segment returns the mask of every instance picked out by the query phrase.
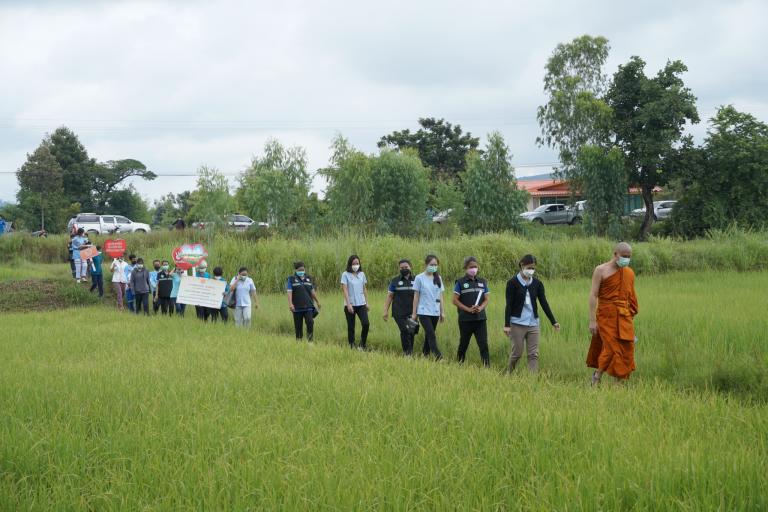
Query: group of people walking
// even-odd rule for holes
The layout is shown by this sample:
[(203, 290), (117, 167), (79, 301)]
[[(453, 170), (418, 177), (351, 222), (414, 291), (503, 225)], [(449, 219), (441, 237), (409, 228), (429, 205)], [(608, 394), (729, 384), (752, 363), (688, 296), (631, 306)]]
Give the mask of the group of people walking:
[[(216, 267), (210, 275), (205, 260), (192, 270), (172, 269), (168, 260), (153, 260), (151, 270), (146, 268), (143, 259), (130, 254), (127, 261), (121, 257), (113, 260), (110, 266), (118, 309), (150, 315), (150, 307), (155, 314), (184, 316), (186, 305), (177, 301), (181, 279), (187, 274), (226, 282), (220, 308), (195, 306), (196, 316), (204, 321), (229, 321), (229, 309), (234, 309), (235, 325), (250, 327), (252, 309), (259, 307), (255, 283), (243, 266), (230, 281), (224, 280), (222, 267)], [(598, 384), (604, 372), (619, 379), (626, 379), (634, 369), (634, 333), (633, 320), (638, 310), (634, 286), (634, 272), (628, 267), (632, 249), (627, 243), (617, 244), (612, 260), (596, 267), (592, 282), (589, 330), (593, 334), (586, 364), (595, 369), (591, 383)], [(402, 353), (407, 356), (413, 356), (416, 336), (423, 330), (422, 356), (443, 359), (438, 340), (438, 328), (445, 320), (445, 284), (438, 256), (431, 254), (424, 259), (423, 270), (417, 274), (411, 261), (402, 258), (398, 263), (398, 273), (389, 282), (382, 317), (386, 322), (391, 316), (399, 330)], [(526, 355), (528, 370), (535, 372), (538, 368), (541, 310), (556, 331), (561, 330), (549, 304), (543, 282), (535, 276), (537, 260), (533, 254), (528, 254), (519, 259), (517, 272), (506, 282), (503, 332), (511, 339), (507, 371), (513, 372), (521, 359)], [(468, 255), (463, 262), (464, 274), (453, 282), (451, 303), (458, 311), (459, 341), (456, 359), (463, 364), (472, 338), (476, 340), (483, 365), (490, 366), (487, 319), (487, 310), (491, 292), (487, 280), (481, 276), (478, 258)], [(370, 326), (369, 314), (368, 281), (359, 256), (352, 254), (340, 278), (349, 347), (367, 351)], [(288, 308), (292, 314), (296, 340), (314, 341), (314, 319), (320, 314), (321, 306), (314, 280), (303, 261), (297, 261), (286, 281)], [(71, 238), (73, 276), (77, 282), (83, 282), (89, 272), (93, 283), (91, 289), (103, 295), (102, 264), (101, 253), (86, 262), (79, 259), (79, 251), (90, 242), (79, 232)]]

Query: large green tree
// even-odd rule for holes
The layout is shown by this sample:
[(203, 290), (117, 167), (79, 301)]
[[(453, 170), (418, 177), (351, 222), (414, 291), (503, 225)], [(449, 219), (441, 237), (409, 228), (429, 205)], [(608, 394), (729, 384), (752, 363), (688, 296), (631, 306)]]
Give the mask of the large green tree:
[(373, 207), (377, 221), (390, 232), (401, 235), (413, 235), (424, 225), (428, 194), (428, 184), (429, 170), (423, 165), (415, 151), (407, 150), (401, 152), (383, 150), (379, 156), (372, 158)]
[(682, 195), (673, 211), (672, 220), (674, 228), (678, 233), (688, 236), (700, 236), (710, 229), (721, 229), (734, 225), (745, 228), (766, 227), (768, 219), (768, 126), (751, 115), (737, 110), (732, 105), (720, 108), (710, 121), (711, 125), (703, 145), (694, 149), (690, 143), (682, 147), (674, 161), (678, 167), (678, 178)]
[(95, 211), (103, 213), (106, 205), (110, 201), (110, 197), (128, 178), (137, 177), (147, 180), (154, 180), (157, 176), (152, 172), (147, 170), (146, 166), (140, 161), (133, 159), (123, 159), (121, 160), (111, 160), (104, 163), (95, 163), (89, 176), (91, 189), (90, 202), (94, 207)]
[(23, 217), (24, 224), (30, 227), (38, 227), (51, 231), (62, 229), (67, 222), (62, 213), (67, 204), (64, 198), (63, 175), (63, 170), (52, 153), (50, 142), (44, 141), (32, 154), (28, 154), (26, 162), (17, 170), (17, 178), (19, 186), (17, 198)]
[(257, 221), (267, 221), (278, 228), (300, 220), (295, 217), (306, 203), (309, 191), (310, 179), (307, 170), (306, 152), (302, 147), (285, 148), (279, 141), (272, 139), (265, 144), (262, 155), (253, 157), (250, 167), (240, 176), (236, 198), (238, 203), (245, 212)]
[(621, 65), (615, 74), (606, 95), (606, 99), (613, 112), (612, 129), (616, 144), (623, 150), (625, 166), (630, 185), (639, 186), (646, 209), (646, 213), (638, 236), (641, 240), (646, 238), (654, 221), (653, 206), (653, 188), (667, 184), (672, 175), (664, 164), (674, 155), (676, 146), (681, 143), (686, 123), (697, 123), (699, 118), (695, 103), (696, 99), (680, 77), (688, 68), (680, 61), (669, 62), (654, 78), (648, 78), (644, 73), (645, 61), (634, 55), (627, 64)]
[(227, 215), (232, 213), (234, 201), (229, 192), (229, 185), (226, 177), (217, 169), (203, 165), (198, 170), (197, 187), (191, 194), (190, 198), (191, 208), (188, 215), (194, 220), (210, 223), (225, 224)]
[(606, 88), (606, 76), (602, 70), (608, 56), (610, 48), (607, 38), (584, 35), (564, 44), (558, 44), (547, 62), (543, 87), (548, 101), (537, 109), (537, 117), (542, 133), (537, 139), (538, 144), (557, 149), (560, 162), (559, 173), (574, 184), (574, 188), (579, 188), (581, 176), (577, 162), (580, 148), (585, 144), (604, 145), (609, 137), (611, 111), (602, 98)]
[(615, 239), (620, 236), (620, 220), (624, 207), (624, 199), (627, 192), (627, 180), (622, 151), (617, 147), (607, 149), (603, 147), (594, 145), (584, 145), (580, 148), (577, 158), (576, 165), (580, 169), (582, 193), (587, 200), (587, 228), (594, 233), (601, 236), (609, 236)]
[(327, 181), (326, 194), (326, 199), (329, 209), (330, 220), (336, 225), (347, 226), (361, 226), (372, 225), (376, 219), (374, 203), (374, 185), (371, 159), (363, 153), (357, 150), (342, 135), (337, 135), (331, 144), (332, 154), (329, 167), (320, 171)]
[(433, 170), (435, 178), (449, 180), (456, 180), (465, 169), (467, 153), (479, 147), (479, 138), (474, 137), (468, 132), (464, 134), (460, 125), (453, 125), (443, 119), (427, 118), (420, 118), (418, 122), (420, 127), (416, 132), (412, 132), (408, 129), (397, 131), (382, 137), (378, 143), (379, 148), (408, 149), (416, 150), (423, 164)]
[(112, 214), (122, 215), (136, 222), (150, 223), (152, 219), (149, 211), (149, 207), (147, 203), (134, 187), (132, 185), (113, 191), (110, 195), (108, 201), (105, 206), (105, 210)]
[(63, 170), (63, 191), (65, 201), (69, 204), (79, 203), (85, 211), (92, 211), (96, 209), (92, 199), (93, 174), (96, 167), (96, 161), (89, 157), (85, 148), (75, 133), (64, 125), (46, 137), (46, 141), (50, 148), (51, 152)]
[(469, 233), (481, 231), (500, 231), (514, 228), (520, 225), (519, 214), (526, 210), (527, 192), (518, 189), (509, 149), (500, 133), (494, 132), (488, 136), (488, 141), (484, 153), (473, 152), (468, 155), (466, 169), (462, 176), (466, 213), (463, 217), (463, 229)]

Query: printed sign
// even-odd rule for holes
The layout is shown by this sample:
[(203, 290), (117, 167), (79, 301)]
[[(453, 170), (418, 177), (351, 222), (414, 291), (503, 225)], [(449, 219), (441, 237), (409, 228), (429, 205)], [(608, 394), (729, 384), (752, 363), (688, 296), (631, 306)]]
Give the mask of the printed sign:
[(176, 267), (185, 270), (195, 267), (208, 256), (207, 252), (201, 244), (197, 243), (195, 244), (185, 244), (173, 250), (172, 254), (172, 258)]
[(202, 278), (187, 276), (182, 276), (177, 299), (177, 303), (193, 305), (219, 309), (221, 308), (226, 285), (226, 282), (214, 279)]
[(95, 246), (91, 246), (80, 250), (80, 259), (82, 260), (86, 260), (91, 259), (96, 256), (98, 255), (98, 251)]
[(106, 240), (103, 246), (103, 249), (106, 254), (112, 258), (122, 257), (125, 252), (127, 248), (126, 241), (122, 239), (113, 240), (109, 239), (111, 240)]

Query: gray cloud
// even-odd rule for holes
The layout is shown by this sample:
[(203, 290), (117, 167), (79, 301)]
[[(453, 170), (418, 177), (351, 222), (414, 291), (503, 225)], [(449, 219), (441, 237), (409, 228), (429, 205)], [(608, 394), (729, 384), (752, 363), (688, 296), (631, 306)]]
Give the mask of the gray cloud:
[[(647, 59), (647, 73), (655, 73), (669, 59), (682, 59), (691, 69), (684, 79), (698, 97), (702, 117), (711, 116), (719, 104), (731, 103), (764, 119), (768, 116), (768, 69), (760, 64), (768, 36), (762, 31), (768, 8), (764, 2), (569, 2), (507, 2), (395, 1), (380, 4), (361, 2), (4, 2), (0, 7), (0, 119), (0, 171), (16, 170), (45, 134), (64, 124), (76, 131), (92, 156), (101, 160), (134, 157), (160, 172), (191, 172), (204, 163), (232, 173), (240, 171), (270, 136), (306, 147), (312, 169), (327, 164), (329, 139), (339, 130), (361, 149), (374, 152), (377, 139), (392, 130), (413, 127), (418, 116), (442, 116), (481, 136), (498, 128), (510, 143), (516, 164), (553, 162), (554, 152), (536, 146), (535, 108), (544, 100), (541, 92), (544, 62), (556, 44), (585, 33), (606, 35), (612, 42), (609, 73), (633, 54)], [(194, 187), (193, 177), (181, 177), (136, 184), (148, 199)], [(13, 200), (16, 190), (15, 175), (0, 174), (0, 199)], [(520, 175), (545, 170), (526, 166), (518, 169)], [(701, 138), (706, 127), (703, 123), (691, 131)]]

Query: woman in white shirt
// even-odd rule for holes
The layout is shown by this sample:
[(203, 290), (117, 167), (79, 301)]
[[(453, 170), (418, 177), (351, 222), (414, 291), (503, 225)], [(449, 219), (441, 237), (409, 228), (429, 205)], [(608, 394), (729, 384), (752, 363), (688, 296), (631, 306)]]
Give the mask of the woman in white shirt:
[(116, 297), (117, 303), (117, 308), (122, 311), (124, 309), (123, 300), (126, 290), (128, 280), (126, 275), (126, 271), (128, 264), (124, 261), (122, 257), (113, 260), (110, 266), (110, 270), (112, 273), (112, 282)]
[(341, 276), (341, 283), (345, 304), (344, 311), (347, 322), (348, 338), (348, 342), (351, 348), (356, 348), (355, 341), (355, 316), (359, 317), (361, 326), (360, 350), (367, 350), (367, 340), (369, 329), (367, 290), (367, 278), (361, 267), (360, 258), (356, 255), (351, 255), (348, 259), (346, 270)]
[(439, 259), (434, 255), (428, 255), (425, 259), (426, 270), (417, 276), (413, 283), (414, 293), (412, 319), (421, 323), (425, 333), (425, 339), (422, 352), (426, 358), (433, 352), (437, 361), (443, 358), (437, 344), (436, 331), (438, 322), (445, 322), (444, 307), (442, 296), (444, 289), (443, 281), (439, 273)]

